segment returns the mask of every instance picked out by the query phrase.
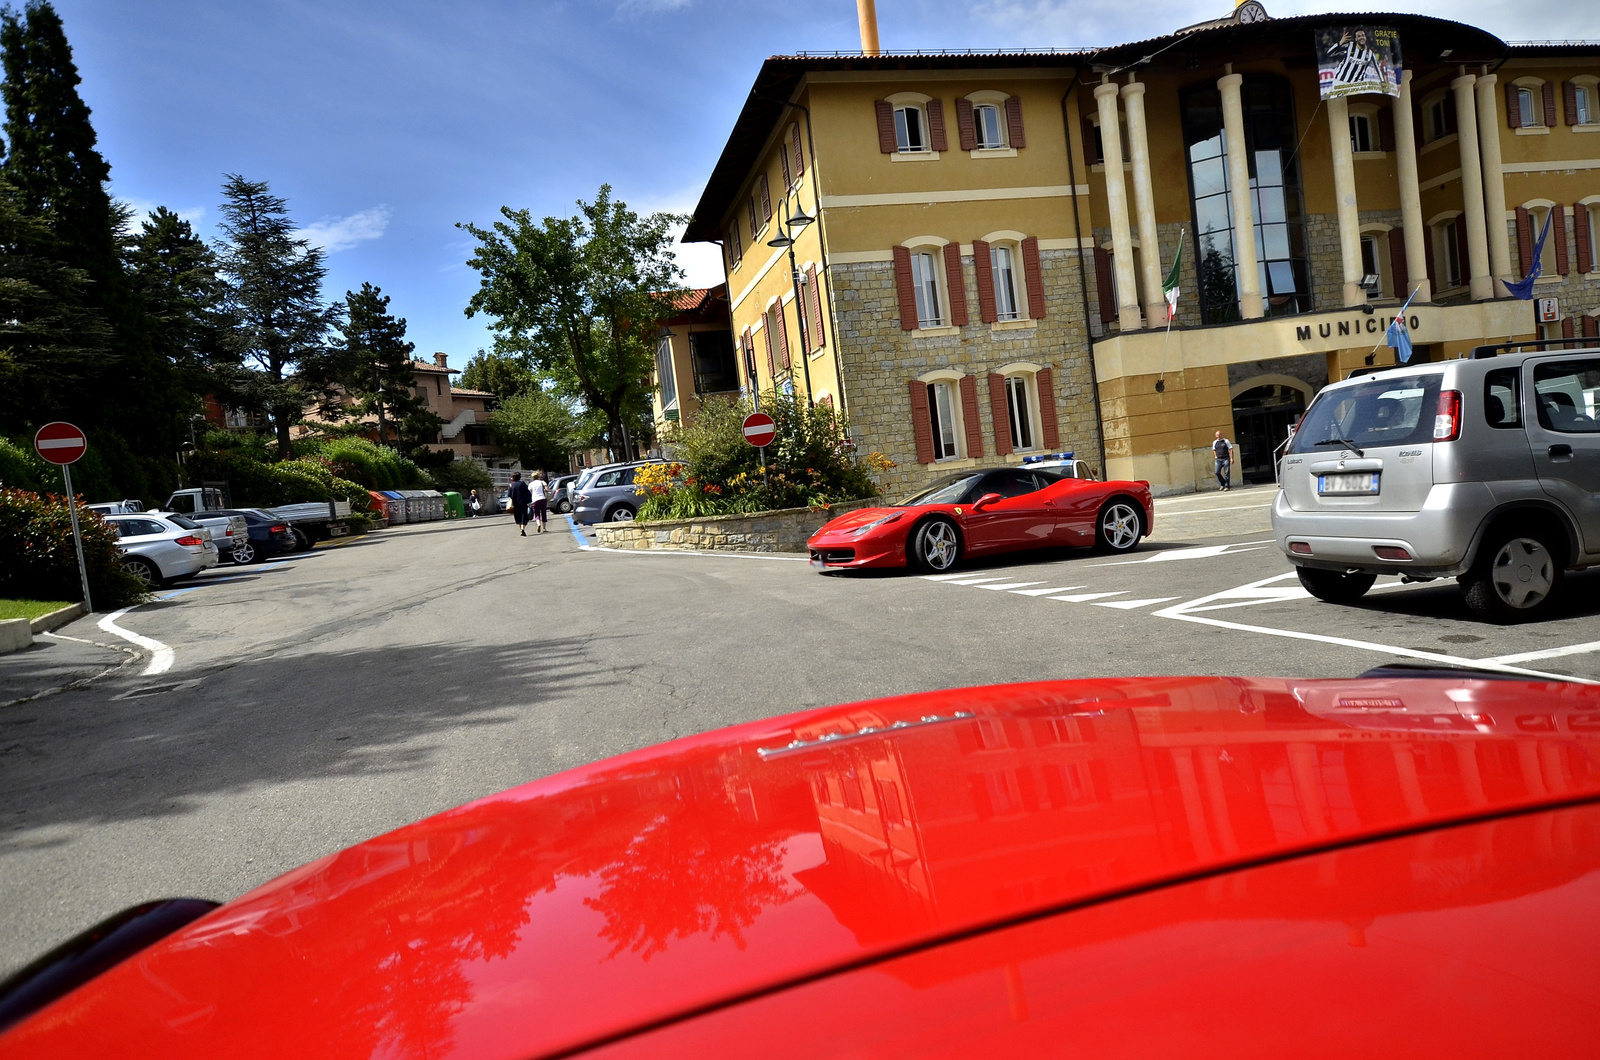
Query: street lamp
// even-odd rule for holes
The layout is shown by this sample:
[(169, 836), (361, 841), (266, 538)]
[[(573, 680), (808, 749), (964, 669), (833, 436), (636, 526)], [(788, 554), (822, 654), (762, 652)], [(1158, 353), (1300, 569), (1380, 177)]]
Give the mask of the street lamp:
[(766, 243), (772, 247), (787, 250), (791, 272), (800, 337), (800, 355), (805, 383), (806, 397), (808, 408), (813, 407), (812, 386), (809, 371), (809, 352), (807, 323), (798, 267), (794, 251), (794, 234), (812, 223), (815, 219), (801, 210), (790, 213), (786, 197), (784, 205), (784, 216), (780, 223), (781, 231)]

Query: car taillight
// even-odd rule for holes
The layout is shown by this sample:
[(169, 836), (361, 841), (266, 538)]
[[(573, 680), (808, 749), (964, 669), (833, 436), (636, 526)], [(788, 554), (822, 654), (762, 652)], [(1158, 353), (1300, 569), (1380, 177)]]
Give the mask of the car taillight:
[(282, 533), (287, 531), (288, 529), (287, 525), (281, 524), (272, 526), (268, 529), (270, 533)]
[(188, 535), (175, 539), (177, 544), (189, 547), (201, 546), (205, 543), (203, 538), (192, 535)]
[(1461, 427), (1462, 396), (1460, 391), (1446, 390), (1440, 392), (1438, 407), (1433, 433), (1433, 441), (1453, 441), (1459, 438)]

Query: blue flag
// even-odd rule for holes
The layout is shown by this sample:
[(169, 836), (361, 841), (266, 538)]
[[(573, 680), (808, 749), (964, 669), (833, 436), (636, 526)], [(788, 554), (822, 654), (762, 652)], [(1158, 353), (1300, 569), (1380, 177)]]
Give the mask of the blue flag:
[(1547, 212), (1544, 224), (1533, 248), (1532, 255), (1532, 265), (1524, 279), (1518, 282), (1505, 282), (1505, 287), (1515, 297), (1522, 300), (1532, 300), (1534, 284), (1542, 274), (1542, 250), (1549, 230), (1553, 209)]
[(1403, 364), (1408, 363), (1412, 356), (1413, 350), (1408, 328), (1405, 322), (1402, 308), (1402, 315), (1397, 316), (1393, 319), (1386, 332), (1386, 339), (1387, 345), (1394, 349), (1397, 362)]

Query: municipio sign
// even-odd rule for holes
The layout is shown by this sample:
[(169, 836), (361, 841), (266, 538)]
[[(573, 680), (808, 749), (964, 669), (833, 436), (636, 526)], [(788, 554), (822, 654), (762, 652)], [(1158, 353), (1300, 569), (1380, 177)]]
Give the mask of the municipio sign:
[(743, 434), (746, 441), (757, 448), (764, 448), (774, 440), (776, 432), (776, 425), (772, 417), (764, 413), (756, 412), (746, 417), (743, 422)]
[(58, 421), (47, 424), (40, 428), (34, 440), (35, 449), (44, 460), (57, 465), (70, 465), (84, 456), (87, 450), (87, 438), (80, 429), (69, 423)]

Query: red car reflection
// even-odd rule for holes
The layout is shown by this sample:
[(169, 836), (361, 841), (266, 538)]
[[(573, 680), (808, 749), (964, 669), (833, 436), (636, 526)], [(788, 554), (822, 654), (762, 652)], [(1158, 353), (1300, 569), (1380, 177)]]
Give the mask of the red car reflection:
[(1147, 481), (1098, 481), (1059, 477), (1050, 470), (1025, 467), (970, 471), (952, 475), (896, 506), (858, 509), (826, 523), (808, 541), (811, 565), (815, 570), (907, 566), (930, 573), (950, 570), (963, 558), (1034, 548), (1093, 545), (1112, 552), (1130, 552), (1153, 528), (1153, 507)]
[(16, 1025), (0, 1039), (5, 1057), (310, 1057), (785, 1056), (1330, 1055), (1592, 1056), (1600, 1015), (1600, 689), (1461, 678), (1377, 677), (1350, 681), (1178, 678), (1041, 683), (943, 692), (819, 710), (688, 738), (548, 778), (418, 823), (302, 868), (195, 920)]

